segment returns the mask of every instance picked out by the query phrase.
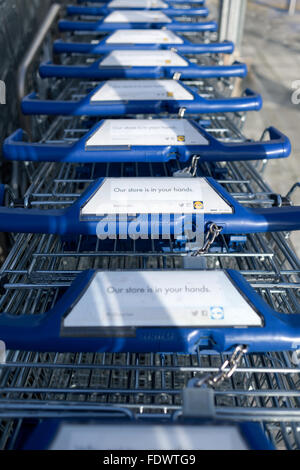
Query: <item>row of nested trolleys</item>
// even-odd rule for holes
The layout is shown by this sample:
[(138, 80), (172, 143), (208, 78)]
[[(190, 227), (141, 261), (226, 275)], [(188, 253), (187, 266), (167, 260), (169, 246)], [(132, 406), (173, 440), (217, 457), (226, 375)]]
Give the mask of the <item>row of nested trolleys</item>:
[[(247, 112), (260, 110), (261, 97), (249, 89), (239, 95), (235, 93), (248, 70), (244, 64), (232, 61), (233, 43), (217, 43), (217, 24), (205, 18), (209, 12), (203, 1), (114, 0), (100, 4), (93, 2), (62, 8), (64, 18), (58, 22), (59, 38), (50, 44), (51, 61), (43, 62), (32, 78), (36, 88), (21, 102), (28, 129), (15, 131), (3, 144), (4, 158), (19, 162), (19, 195), (8, 186), (1, 186), (0, 230), (10, 233), (11, 248), (0, 272), (0, 449), (120, 449), (207, 449), (212, 448), (299, 449), (299, 412), (299, 261), (288, 240), (290, 231), (300, 229), (299, 208), (292, 205), (290, 192), (286, 197), (274, 193), (261, 177), (269, 159), (289, 157), (289, 138), (273, 127), (267, 128), (259, 142), (250, 141), (242, 131)], [(194, 240), (183, 228), (198, 231)]]

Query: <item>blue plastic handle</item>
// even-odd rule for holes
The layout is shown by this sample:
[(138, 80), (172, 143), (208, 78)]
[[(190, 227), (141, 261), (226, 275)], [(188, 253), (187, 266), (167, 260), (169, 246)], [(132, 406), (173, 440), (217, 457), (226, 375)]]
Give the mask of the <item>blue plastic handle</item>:
[(247, 65), (239, 62), (227, 66), (223, 65), (198, 65), (191, 62), (186, 58), (178, 54), (188, 64), (184, 66), (100, 66), (105, 57), (97, 60), (90, 65), (56, 65), (49, 61), (40, 65), (39, 70), (41, 78), (83, 78), (100, 80), (114, 78), (124, 78), (135, 79), (146, 78), (151, 79), (172, 78), (176, 73), (180, 73), (180, 79), (207, 78), (236, 77), (245, 77), (247, 74)]
[[(82, 218), (81, 211), (85, 204), (99, 189), (105, 179), (99, 179), (88, 188), (80, 198), (68, 208), (59, 210), (24, 209), (0, 207), (0, 232), (56, 234), (61, 236), (68, 235), (89, 235), (96, 236), (98, 223), (103, 220), (103, 216), (90, 217), (86, 219)], [(222, 228), (222, 235), (260, 233), (282, 231), (291, 231), (300, 230), (300, 206), (275, 207), (250, 209), (241, 205), (219, 184), (212, 178), (206, 178), (211, 187), (233, 208), (232, 213), (204, 213), (204, 228), (206, 232), (211, 225), (215, 224)], [(183, 224), (188, 217), (184, 214), (170, 214), (170, 234), (175, 235), (179, 223)], [(145, 213), (146, 217), (141, 222), (141, 229), (145, 235), (151, 236), (151, 214)], [(117, 216), (113, 235), (125, 234), (123, 223)], [(162, 233), (162, 217), (159, 218), (160, 233)], [(127, 235), (129, 228), (129, 222), (127, 228)]]
[(244, 327), (237, 328), (231, 327), (146, 327), (138, 327), (131, 329), (130, 333), (120, 328), (116, 329), (110, 328), (106, 331), (101, 328), (66, 328), (63, 323), (64, 319), (86, 290), (97, 272), (90, 270), (80, 273), (65, 294), (60, 298), (52, 309), (43, 314), (14, 316), (3, 312), (0, 316), (0, 324), (1, 338), (6, 344), (8, 349), (36, 351), (57, 352), (171, 352), (192, 353), (199, 347), (220, 352), (230, 351), (237, 345), (246, 345), (250, 353), (277, 351), (297, 350), (300, 346), (300, 314), (284, 314), (274, 311), (248, 283), (239, 272), (231, 270), (226, 271), (229, 278), (246, 300), (256, 311), (263, 320), (262, 326)]
[[(86, 416), (69, 419), (64, 418), (54, 419), (38, 420), (34, 428), (31, 418), (31, 426), (29, 435), (24, 422), (21, 428), (21, 436), (27, 435), (25, 439), (17, 442), (13, 450), (31, 450), (40, 451), (49, 450), (54, 442), (57, 441), (60, 432), (66, 424), (69, 430), (74, 424), (75, 428), (79, 426), (83, 434), (96, 432), (100, 443), (101, 440), (101, 433), (106, 425), (115, 425), (116, 434), (120, 428), (126, 424), (126, 431), (130, 433), (130, 427), (134, 428), (136, 434), (139, 430), (139, 421), (132, 422), (125, 414), (124, 408), (113, 408), (108, 405), (102, 407), (97, 404), (98, 412), (92, 420), (87, 420)], [(240, 423), (224, 421), (219, 419), (217, 421), (211, 420), (200, 420), (192, 417), (192, 422), (187, 419), (180, 419), (180, 427), (184, 433), (185, 425), (193, 426), (196, 432), (199, 427), (206, 426), (223, 429), (226, 425), (234, 428), (241, 438), (246, 444), (249, 450), (276, 450), (263, 431), (260, 423), (248, 422)], [(152, 426), (160, 425), (167, 434), (169, 429), (175, 425), (176, 427), (176, 422), (163, 423), (159, 421), (148, 418), (147, 425)], [(116, 411), (119, 415), (124, 411), (124, 419), (119, 417), (116, 421)], [(107, 421), (107, 413), (111, 413), (113, 420)], [(103, 411), (105, 418), (101, 418), (98, 413)], [(219, 444), (217, 441), (216, 447), (217, 449)], [(232, 448), (227, 450), (237, 450)], [(79, 409), (76, 413), (80, 413)], [(98, 450), (96, 447), (92, 449)]]
[(107, 116), (123, 116), (127, 114), (156, 114), (164, 112), (173, 113), (177, 114), (181, 108), (185, 108), (185, 114), (191, 114), (230, 112), (238, 112), (257, 111), (261, 109), (262, 105), (262, 97), (249, 89), (245, 89), (244, 96), (239, 97), (207, 99), (199, 95), (193, 88), (178, 82), (193, 96), (193, 100), (151, 100), (147, 101), (141, 100), (115, 101), (91, 102), (92, 97), (106, 82), (102, 83), (92, 91), (84, 98), (78, 101), (44, 100), (38, 99), (35, 93), (30, 94), (22, 100), (22, 110), (24, 114), (59, 115), (74, 115)]
[(186, 32), (201, 32), (208, 31), (215, 32), (218, 28), (217, 23), (213, 21), (201, 22), (194, 22), (186, 23), (173, 20), (171, 23), (107, 23), (103, 21), (96, 22), (61, 20), (57, 23), (60, 31), (92, 31), (111, 32), (120, 29), (126, 30), (131, 29), (160, 29), (164, 28), (168, 30)]
[[(73, 5), (71, 6), (67, 6), (67, 15), (75, 15), (98, 16), (105, 16), (115, 10), (129, 9), (127, 8), (118, 7), (120, 8), (111, 8), (107, 5), (99, 7), (93, 6), (79, 6)], [(197, 16), (206, 17), (210, 14), (208, 8), (204, 7), (196, 8), (191, 8), (193, 7), (187, 9), (183, 8), (176, 8), (169, 6), (166, 8), (143, 8), (143, 10), (159, 11), (163, 11), (166, 15), (171, 16)], [(130, 8), (130, 10), (141, 10), (141, 8)]]
[(109, 43), (108, 40), (111, 35), (108, 36), (97, 44), (89, 43), (71, 42), (63, 41), (61, 38), (53, 42), (53, 51), (55, 54), (68, 53), (95, 54), (105, 54), (117, 50), (163, 50), (176, 49), (179, 53), (188, 54), (215, 54), (219, 53), (228, 54), (232, 54), (234, 50), (234, 45), (231, 41), (226, 41), (219, 43), (215, 42), (207, 43), (193, 43), (182, 37), (179, 38), (184, 42), (181, 44), (173, 43), (175, 44), (145, 44), (141, 43), (133, 44), (125, 44)]
[(105, 162), (165, 162), (176, 158), (180, 161), (187, 161), (194, 155), (200, 155), (202, 162), (254, 160), (282, 158), (289, 157), (291, 150), (289, 138), (273, 127), (266, 129), (270, 137), (269, 141), (233, 143), (224, 143), (219, 141), (196, 122), (189, 120), (190, 124), (197, 129), (202, 136), (207, 140), (209, 144), (198, 145), (146, 146), (131, 146), (129, 153), (127, 147), (122, 150), (117, 146), (115, 150), (112, 146), (105, 147), (105, 143), (100, 147), (87, 149), (87, 143), (91, 136), (101, 128), (105, 121), (98, 123), (82, 138), (73, 144), (60, 144), (28, 143), (25, 139), (25, 134), (23, 130), (19, 129), (6, 139), (3, 146), (3, 154), (6, 159), (24, 161), (88, 163)]

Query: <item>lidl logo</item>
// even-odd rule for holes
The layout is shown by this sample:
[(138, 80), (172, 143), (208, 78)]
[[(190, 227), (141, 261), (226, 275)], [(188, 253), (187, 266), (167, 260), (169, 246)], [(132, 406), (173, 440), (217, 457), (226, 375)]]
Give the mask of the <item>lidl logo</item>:
[(204, 208), (204, 204), (203, 201), (194, 201), (193, 204), (194, 209), (196, 210), (200, 210)]
[(177, 141), (180, 142), (185, 142), (185, 136), (184, 135), (180, 135), (178, 136), (177, 137)]
[(224, 311), (223, 307), (210, 307), (210, 319), (215, 320), (223, 320), (224, 318)]

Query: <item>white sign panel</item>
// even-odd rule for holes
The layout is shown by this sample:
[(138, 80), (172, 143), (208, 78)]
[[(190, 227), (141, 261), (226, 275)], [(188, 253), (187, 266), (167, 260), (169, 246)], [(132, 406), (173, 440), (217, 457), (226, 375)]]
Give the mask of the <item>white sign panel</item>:
[(91, 102), (116, 101), (130, 101), (177, 100), (187, 100), (192, 101), (194, 98), (192, 94), (188, 91), (179, 83), (175, 80), (170, 79), (160, 80), (109, 80), (91, 96)]
[(182, 44), (183, 40), (177, 35), (174, 32), (166, 30), (154, 30), (118, 30), (113, 33), (106, 41), (106, 43), (117, 44)]
[(82, 328), (87, 327), (135, 327), (231, 327), (262, 326), (262, 321), (260, 317), (233, 284), (224, 271), (140, 271), (104, 272), (98, 271), (94, 276), (89, 286), (64, 320), (64, 327)]
[[(129, 425), (120, 423), (117, 426), (112, 424), (77, 424), (65, 423), (60, 428), (56, 437), (51, 445), (50, 450), (170, 450), (247, 450), (248, 448), (245, 441), (237, 427), (229, 425), (223, 426), (204, 425), (200, 426), (191, 426), (175, 425), (171, 426), (161, 425)], [(139, 457), (126, 457), (126, 463), (128, 468), (133, 468)], [(120, 458), (112, 456), (108, 454), (107, 458), (109, 463), (120, 464)]]
[(232, 209), (223, 199), (208, 183), (204, 178), (171, 178), (173, 177), (151, 178), (147, 177), (143, 178), (132, 177), (134, 178), (107, 178), (100, 187), (81, 210), (81, 217), (100, 216), (106, 214), (165, 214), (222, 213), (232, 213)]
[(173, 21), (166, 15), (160, 11), (136, 10), (117, 10), (108, 15), (104, 20), (104, 23), (170, 23)]
[(112, 1), (108, 3), (108, 8), (130, 8), (151, 9), (161, 9), (168, 8), (168, 4), (167, 4), (161, 0), (112, 0)]
[(147, 51), (139, 50), (120, 50), (118, 51), (114, 51), (110, 53), (100, 62), (99, 67), (108, 66), (119, 67), (138, 67), (146, 66), (158, 67), (162, 66), (166, 67), (177, 66), (183, 67), (188, 65), (188, 62), (176, 53), (172, 51), (165, 50), (161, 51), (151, 50)]
[(111, 147), (118, 146), (189, 146), (209, 145), (209, 142), (187, 119), (116, 119), (114, 120), (105, 120), (99, 129), (90, 137), (86, 143), (86, 150), (92, 150), (98, 148), (107, 146)]

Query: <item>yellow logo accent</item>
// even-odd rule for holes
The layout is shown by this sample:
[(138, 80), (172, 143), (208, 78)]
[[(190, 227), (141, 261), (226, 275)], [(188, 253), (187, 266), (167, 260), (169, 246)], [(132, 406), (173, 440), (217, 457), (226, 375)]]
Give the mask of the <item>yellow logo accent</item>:
[(173, 97), (174, 96), (173, 92), (167, 92), (167, 97)]
[(204, 204), (203, 201), (194, 201), (193, 205), (195, 210), (199, 210), (204, 208)]
[(185, 142), (185, 136), (184, 135), (180, 135), (178, 136), (177, 137), (177, 141), (180, 142)]
[(170, 59), (166, 59), (168, 60), (165, 60), (166, 65), (167, 64), (171, 64), (171, 60)]

